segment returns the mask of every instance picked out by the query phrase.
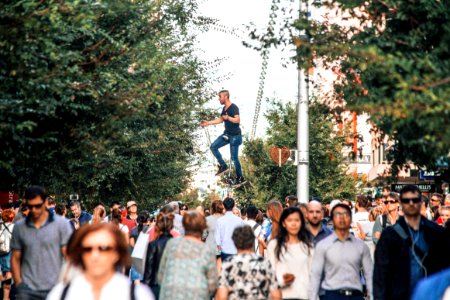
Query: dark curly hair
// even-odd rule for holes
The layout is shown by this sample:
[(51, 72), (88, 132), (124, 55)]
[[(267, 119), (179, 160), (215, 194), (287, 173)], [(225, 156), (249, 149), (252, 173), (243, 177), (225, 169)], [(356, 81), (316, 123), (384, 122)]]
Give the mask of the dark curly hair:
[(285, 209), (284, 209), (280, 217), (279, 225), (280, 224), (278, 235), (277, 234), (276, 238), (277, 243), (275, 249), (275, 253), (278, 260), (280, 260), (282, 253), (283, 247), (286, 251), (287, 249), (286, 243), (288, 238), (288, 233), (286, 229), (283, 224), (289, 215), (296, 213), (298, 213), (300, 217), (301, 223), (300, 229), (297, 235), (299, 240), (304, 243), (307, 247), (309, 253), (312, 246), (312, 237), (310, 233), (306, 227), (305, 219), (300, 209), (296, 207), (290, 207)]
[(252, 249), (254, 248), (255, 238), (252, 228), (248, 225), (243, 225), (245, 226), (240, 226), (235, 228), (232, 235), (232, 239), (234, 243), (236, 248), (239, 250), (243, 250)]

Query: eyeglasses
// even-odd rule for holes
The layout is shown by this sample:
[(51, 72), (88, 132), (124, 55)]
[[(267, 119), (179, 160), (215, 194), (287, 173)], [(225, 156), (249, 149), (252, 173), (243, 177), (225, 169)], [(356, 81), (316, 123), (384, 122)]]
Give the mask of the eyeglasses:
[(435, 199), (431, 198), (431, 202), (440, 202), (440, 199)]
[(421, 198), (419, 197), (415, 197), (417, 198), (401, 198), (400, 200), (402, 203), (407, 204), (411, 202), (411, 201), (416, 204), (420, 202), (421, 202)]
[(388, 200), (384, 201), (384, 203), (385, 205), (392, 204), (396, 203), (398, 201), (392, 200)]
[(96, 250), (101, 253), (108, 252), (115, 250), (115, 248), (111, 246), (107, 245), (102, 245), (98, 246), (90, 246), (82, 247), (81, 250), (84, 253), (90, 253), (95, 250)]
[(338, 217), (342, 216), (344, 217), (348, 217), (350, 214), (347, 212), (341, 212), (343, 213), (338, 212), (334, 212), (333, 215), (333, 216)]
[(42, 203), (34, 205), (28, 204), (25, 206), (30, 210), (32, 210), (34, 208), (38, 209), (43, 208), (41, 207), (45, 204), (44, 203), (43, 201)]

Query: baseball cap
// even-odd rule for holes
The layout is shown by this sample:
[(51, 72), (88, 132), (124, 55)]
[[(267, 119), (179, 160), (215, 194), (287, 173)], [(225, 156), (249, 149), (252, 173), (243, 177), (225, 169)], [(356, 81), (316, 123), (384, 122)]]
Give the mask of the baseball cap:
[(137, 207), (137, 203), (134, 201), (128, 201), (127, 204), (127, 208), (132, 207), (130, 206), (136, 205)]

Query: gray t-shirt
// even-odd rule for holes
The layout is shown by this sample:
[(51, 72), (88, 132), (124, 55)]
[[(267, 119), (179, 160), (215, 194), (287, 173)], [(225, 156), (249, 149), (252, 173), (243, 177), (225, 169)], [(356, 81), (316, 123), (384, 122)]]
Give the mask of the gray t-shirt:
[(72, 233), (72, 229), (69, 223), (63, 218), (57, 215), (49, 214), (49, 218), (43, 226), (37, 229), (31, 219), (25, 218), (17, 222), (14, 228), (11, 243), (11, 249), (21, 251), (22, 256), (21, 265), (21, 274), (23, 283), (33, 290), (39, 290), (44, 291), (52, 289), (57, 283), (59, 274), (63, 261), (63, 256), (60, 249), (67, 244)]

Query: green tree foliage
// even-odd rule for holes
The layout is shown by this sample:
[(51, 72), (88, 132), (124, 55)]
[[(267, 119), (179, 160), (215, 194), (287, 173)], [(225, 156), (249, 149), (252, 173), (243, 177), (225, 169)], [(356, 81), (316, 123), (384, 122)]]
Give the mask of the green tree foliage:
[(202, 65), (193, 53), (194, 37), (189, 34), (187, 29), (190, 24), (205, 26), (209, 21), (195, 16), (196, 2), (188, 0), (126, 1), (25, 1), (2, 1), (0, 8), (0, 136), (1, 143), (0, 166), (1, 188), (20, 190), (32, 183), (44, 184), (50, 191), (63, 196), (73, 192), (79, 193), (85, 202), (103, 201), (107, 203), (113, 199), (133, 198), (152, 204), (177, 194), (184, 189), (189, 177), (187, 166), (191, 161), (195, 146), (193, 132), (198, 120), (197, 114), (205, 98), (205, 80), (202, 76)]
[[(450, 28), (448, 21), (450, 17), (450, 7), (446, 1), (421, 1), (389, 0), (357, 1), (334, 0), (323, 3), (332, 16), (338, 10), (342, 17), (338, 23), (326, 20), (320, 23), (306, 18), (304, 14), (293, 23), (293, 29), (306, 31), (310, 41), (294, 39), (297, 49), (297, 59), (300, 65), (307, 67), (312, 64), (311, 57), (314, 52), (315, 62), (322, 62), (327, 67), (335, 66), (342, 76), (343, 80), (337, 80), (334, 85), (335, 96), (338, 100), (346, 102), (347, 109), (369, 113), (372, 121), (383, 134), (387, 134), (396, 142), (389, 157), (395, 165), (403, 165), (411, 161), (418, 165), (434, 169), (439, 158), (450, 161)], [(357, 24), (346, 21), (357, 20)]]
[[(297, 114), (296, 107), (291, 104), (284, 104), (275, 101), (265, 115), (268, 121), (267, 140), (257, 139), (245, 142), (244, 154), (242, 163), (246, 177), (249, 182), (245, 187), (238, 190), (239, 197), (248, 199), (261, 206), (272, 198), (283, 200), (287, 195), (296, 194), (296, 181), (297, 171), (296, 166), (288, 163), (280, 168), (269, 156), (269, 150), (271, 146), (281, 147), (286, 146), (292, 149), (296, 149), (297, 127)], [(343, 138), (334, 132), (334, 124), (332, 115), (327, 107), (314, 102), (310, 107), (310, 195), (319, 197), (324, 201), (335, 199), (353, 198), (357, 194), (356, 183), (352, 176), (346, 175), (346, 168), (342, 154)]]

